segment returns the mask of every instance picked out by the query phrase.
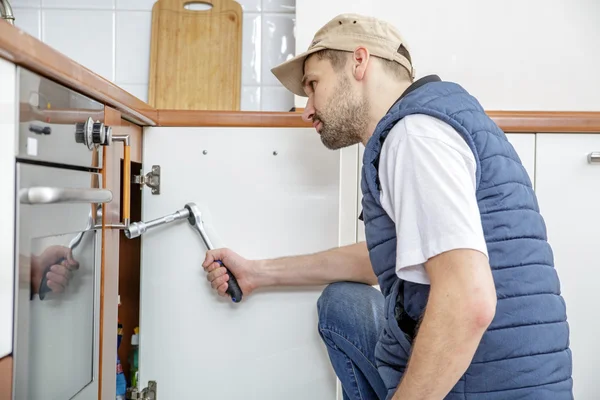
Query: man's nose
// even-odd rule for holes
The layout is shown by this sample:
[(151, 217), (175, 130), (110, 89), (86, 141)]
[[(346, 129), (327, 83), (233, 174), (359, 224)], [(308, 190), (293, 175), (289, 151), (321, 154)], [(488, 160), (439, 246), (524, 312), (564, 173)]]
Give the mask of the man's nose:
[(310, 98), (309, 99), (306, 105), (302, 115), (303, 120), (306, 122), (312, 122), (313, 120), (314, 115), (315, 111)]

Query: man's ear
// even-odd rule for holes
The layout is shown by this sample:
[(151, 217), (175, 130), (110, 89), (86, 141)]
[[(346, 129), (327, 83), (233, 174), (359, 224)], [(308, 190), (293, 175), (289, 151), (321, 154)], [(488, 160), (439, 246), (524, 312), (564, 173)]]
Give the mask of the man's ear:
[(370, 56), (369, 51), (364, 47), (360, 46), (355, 49), (352, 55), (352, 68), (353, 68), (352, 72), (356, 80), (360, 80), (364, 79), (364, 76), (370, 60)]

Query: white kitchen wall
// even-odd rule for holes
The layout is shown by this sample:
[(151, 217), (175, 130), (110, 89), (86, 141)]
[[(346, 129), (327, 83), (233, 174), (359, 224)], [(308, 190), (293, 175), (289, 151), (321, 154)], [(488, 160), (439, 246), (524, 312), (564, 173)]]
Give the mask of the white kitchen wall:
[[(358, 12), (382, 18), (396, 25), (408, 43), (416, 69), (417, 77), (433, 73), (439, 74), (442, 79), (455, 81), (477, 96), (486, 110), (527, 110), (596, 111), (600, 109), (600, 0), (505, 0), (501, 1), (455, 0), (410, 1), (406, 0), (374, 0), (370, 2), (350, 2), (346, 0), (298, 0), (296, 10), (296, 48), (298, 53), (305, 51), (317, 29), (339, 13)], [(306, 100), (298, 97), (297, 106), (304, 107)]]
[[(14, 11), (17, 26), (98, 74), (113, 82), (141, 99), (147, 101), (149, 66), (151, 22), (151, 9), (156, 0), (11, 0)], [(270, 71), (272, 67), (295, 54), (295, 0), (238, 0), (243, 9), (243, 39), (242, 92), (241, 109), (249, 111), (289, 111), (294, 105), (294, 97), (281, 86)]]

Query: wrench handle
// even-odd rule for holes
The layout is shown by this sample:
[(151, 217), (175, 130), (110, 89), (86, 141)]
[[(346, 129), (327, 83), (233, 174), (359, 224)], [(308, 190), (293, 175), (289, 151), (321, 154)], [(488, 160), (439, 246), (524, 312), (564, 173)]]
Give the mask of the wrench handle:
[(229, 277), (228, 283), (228, 287), (226, 293), (231, 297), (232, 301), (237, 303), (241, 301), (243, 294), (237, 281), (235, 277), (220, 260), (216, 261), (222, 266), (226, 268), (227, 274)]

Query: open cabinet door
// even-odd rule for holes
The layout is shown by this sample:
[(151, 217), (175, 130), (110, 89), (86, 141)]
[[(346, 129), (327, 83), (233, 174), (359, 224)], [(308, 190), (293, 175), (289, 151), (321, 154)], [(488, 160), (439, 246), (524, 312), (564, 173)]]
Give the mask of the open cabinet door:
[[(259, 290), (237, 303), (217, 295), (208, 282), (202, 266), (206, 250), (200, 236), (185, 219), (151, 229), (142, 235), (140, 314), (140, 390), (151, 381), (157, 382), (157, 398), (186, 399), (334, 400), (336, 396), (336, 378), (317, 330), (317, 301), (323, 287), (282, 288)], [(148, 187), (142, 189), (142, 219), (146, 221), (171, 214), (193, 201), (201, 210), (206, 230), (215, 247), (228, 247), (250, 260), (314, 252), (351, 243), (356, 240), (356, 197), (358, 150), (357, 146), (341, 151), (330, 151), (323, 146), (312, 128), (146, 128), (143, 137), (143, 173), (147, 174), (154, 165), (160, 166), (160, 194), (153, 194)]]

